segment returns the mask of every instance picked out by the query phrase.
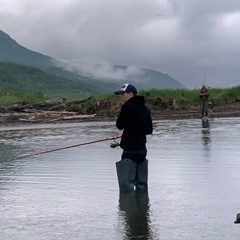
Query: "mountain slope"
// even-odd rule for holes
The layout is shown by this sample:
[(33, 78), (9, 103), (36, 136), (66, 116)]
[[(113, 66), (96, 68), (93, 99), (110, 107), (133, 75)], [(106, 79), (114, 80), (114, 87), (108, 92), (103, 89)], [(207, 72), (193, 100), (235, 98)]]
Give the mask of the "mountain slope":
[[(160, 88), (171, 89), (186, 88), (186, 87), (171, 77), (167, 74), (160, 73), (160, 72), (148, 69), (141, 68), (138, 70), (142, 73), (140, 74), (132, 74), (131, 77), (131, 81), (139, 84), (140, 88), (145, 89)], [(125, 66), (115, 66), (116, 69), (122, 69), (126, 70), (128, 68)], [(140, 80), (139, 81), (139, 76), (141, 76)]]
[(93, 78), (101, 80), (103, 82), (115, 82), (120, 85), (124, 83), (130, 82), (140, 89), (150, 89), (155, 88), (164, 89), (162, 88), (169, 89), (182, 89), (186, 88), (185, 86), (168, 75), (160, 72), (149, 69), (142, 68), (138, 68), (133, 66), (111, 65), (96, 64), (74, 61), (65, 63), (64, 67), (72, 72), (79, 73), (77, 74), (83, 76), (94, 79)]
[[(106, 92), (110, 92), (114, 90), (124, 83), (129, 82), (135, 84), (138, 89), (165, 88), (185, 88), (184, 86), (174, 79), (169, 76), (169, 75), (147, 69), (138, 69), (138, 74), (128, 74), (129, 67), (125, 66), (111, 66), (103, 70), (109, 71), (102, 76), (99, 72), (95, 73), (89, 72), (84, 69), (72, 67), (65, 63), (56, 60), (50, 57), (28, 49), (20, 45), (7, 34), (0, 30), (0, 61), (17, 63), (39, 68), (50, 75), (54, 75), (65, 79), (66, 83), (69, 80), (77, 82), (82, 85), (82, 89), (87, 89), (93, 94), (98, 94)], [(93, 69), (98, 70), (103, 67), (98, 64), (95, 64)], [(125, 76), (123, 77), (118, 77), (119, 72)], [(44, 83), (46, 84), (53, 85), (49, 81)], [(51, 81), (55, 81), (55, 78), (51, 78)], [(24, 85), (24, 80), (22, 78), (22, 84)], [(48, 89), (47, 85), (44, 89)]]
[(49, 68), (50, 66), (54, 66), (52, 61), (55, 60), (52, 58), (44, 55), (37, 52), (32, 51), (20, 45), (8, 35), (2, 31), (0, 29), (0, 61), (12, 62), (29, 65), (43, 69), (45, 68)]
[(14, 90), (27, 92), (28, 91), (39, 91), (50, 97), (57, 97), (80, 98), (90, 96), (90, 95), (99, 93), (99, 89), (97, 92), (94, 87), (78, 82), (63, 78), (50, 74), (49, 74), (38, 68), (32, 67), (25, 65), (21, 65), (14, 63), (10, 62), (0, 62), (0, 90)]

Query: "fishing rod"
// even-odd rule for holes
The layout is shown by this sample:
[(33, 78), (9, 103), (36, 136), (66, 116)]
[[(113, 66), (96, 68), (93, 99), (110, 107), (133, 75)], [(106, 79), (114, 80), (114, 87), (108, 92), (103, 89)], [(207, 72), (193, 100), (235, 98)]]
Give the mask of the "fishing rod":
[[(76, 147), (92, 144), (96, 143), (101, 142), (112, 140), (114, 140), (118, 138), (121, 138), (121, 134), (120, 136), (118, 136), (102, 139), (97, 140), (83, 143), (69, 146), (60, 148), (54, 149), (49, 150), (35, 153), (23, 155), (16, 158), (14, 159), (20, 159), (29, 157), (48, 153), (62, 150)], [(118, 145), (116, 142), (115, 144), (111, 144), (111, 147), (114, 148), (115, 148), (117, 144)]]
[(205, 82), (208, 69), (208, 64), (205, 71), (203, 82), (202, 85), (203, 86)]

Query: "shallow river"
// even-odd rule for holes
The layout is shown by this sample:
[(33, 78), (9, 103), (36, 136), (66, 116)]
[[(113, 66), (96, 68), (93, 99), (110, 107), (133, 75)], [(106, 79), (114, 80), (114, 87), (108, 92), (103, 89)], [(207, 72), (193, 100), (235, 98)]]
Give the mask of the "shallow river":
[[(240, 224), (233, 224), (240, 209), (240, 118), (216, 118), (210, 120), (208, 129), (199, 119), (185, 120), (163, 120), (154, 122), (154, 134), (148, 137), (149, 181), (149, 188), (148, 193), (136, 193), (120, 198), (119, 193), (115, 164), (120, 159), (121, 151), (120, 147), (113, 149), (108, 146), (114, 141), (99, 141), (121, 134), (116, 128), (113, 122), (95, 122), (85, 123), (41, 125), (14, 127), (0, 127), (0, 239), (13, 240), (112, 240), (133, 239), (180, 240), (227, 240), (240, 238)], [(19, 159), (23, 154), (32, 154), (85, 143), (94, 142), (94, 143)]]

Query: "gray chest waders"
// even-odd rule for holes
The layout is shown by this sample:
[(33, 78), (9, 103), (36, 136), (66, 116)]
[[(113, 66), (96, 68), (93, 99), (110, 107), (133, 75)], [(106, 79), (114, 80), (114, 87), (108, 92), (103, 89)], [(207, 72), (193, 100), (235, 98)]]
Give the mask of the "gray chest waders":
[(148, 162), (147, 158), (144, 162), (138, 163), (135, 162), (130, 159), (123, 159), (118, 162), (116, 162), (116, 165), (118, 180), (120, 192), (130, 192), (138, 189), (145, 190), (147, 189), (148, 175)]

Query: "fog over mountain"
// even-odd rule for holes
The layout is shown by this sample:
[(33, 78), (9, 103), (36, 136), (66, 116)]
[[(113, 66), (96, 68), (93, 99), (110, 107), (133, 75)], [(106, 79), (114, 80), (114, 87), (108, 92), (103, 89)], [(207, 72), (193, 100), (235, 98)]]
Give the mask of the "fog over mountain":
[(107, 92), (114, 90), (124, 83), (129, 82), (135, 85), (138, 89), (165, 88), (169, 88), (173, 89), (180, 88), (185, 88), (185, 87), (167, 74), (165, 74), (155, 71), (147, 69), (139, 69), (135, 67), (121, 66), (113, 65), (115, 66), (108, 66), (106, 70), (104, 64), (89, 64), (78, 62), (60, 61), (37, 52), (30, 50), (19, 44), (6, 33), (0, 30), (0, 61), (11, 62), (22, 64), (39, 68), (47, 72), (66, 79), (74, 80), (86, 85), (87, 88), (95, 87), (94, 93)]

